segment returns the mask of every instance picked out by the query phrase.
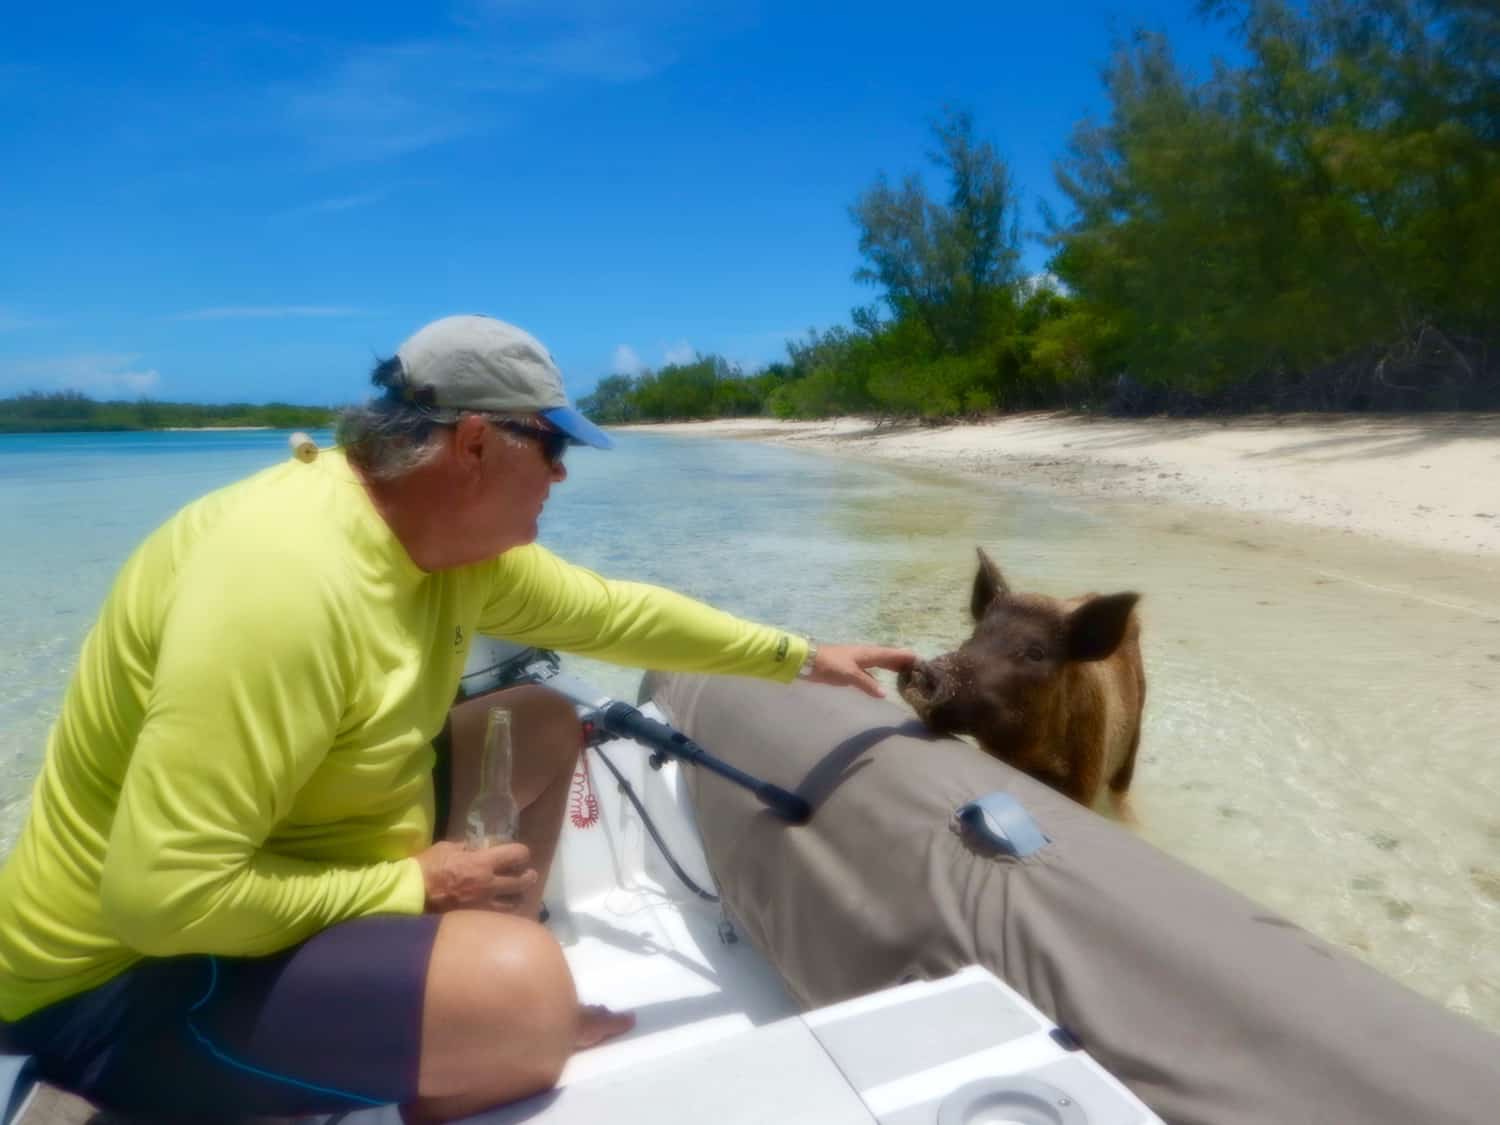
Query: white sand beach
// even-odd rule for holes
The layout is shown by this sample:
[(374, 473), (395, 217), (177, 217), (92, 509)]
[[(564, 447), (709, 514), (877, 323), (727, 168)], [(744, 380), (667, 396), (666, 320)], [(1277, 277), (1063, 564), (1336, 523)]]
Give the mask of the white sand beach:
[(1500, 414), (1277, 416), (1224, 419), (1120, 419), (1061, 413), (1026, 413), (979, 422), (932, 426), (844, 418), (813, 422), (734, 419), (621, 428), (766, 441), (980, 477), (1082, 498), (1156, 501), (1280, 519), (1500, 562)]

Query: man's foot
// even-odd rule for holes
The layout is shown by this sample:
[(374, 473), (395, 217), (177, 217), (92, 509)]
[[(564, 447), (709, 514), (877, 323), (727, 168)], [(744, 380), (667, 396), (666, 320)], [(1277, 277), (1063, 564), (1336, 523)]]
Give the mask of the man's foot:
[(576, 1042), (577, 1049), (586, 1049), (627, 1032), (635, 1026), (637, 1016), (632, 1012), (615, 1012), (601, 1005), (580, 1005), (579, 1027)]

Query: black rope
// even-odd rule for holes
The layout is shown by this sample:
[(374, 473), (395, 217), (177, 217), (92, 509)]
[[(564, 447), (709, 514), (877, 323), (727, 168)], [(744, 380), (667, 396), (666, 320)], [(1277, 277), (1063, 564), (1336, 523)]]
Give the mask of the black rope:
[(702, 899), (716, 903), (720, 902), (720, 898), (699, 886), (683, 869), (668, 848), (632, 787), (620, 771), (597, 745), (594, 750), (615, 777), (622, 790), (640, 815), (648, 833), (673, 871), (687, 887)]

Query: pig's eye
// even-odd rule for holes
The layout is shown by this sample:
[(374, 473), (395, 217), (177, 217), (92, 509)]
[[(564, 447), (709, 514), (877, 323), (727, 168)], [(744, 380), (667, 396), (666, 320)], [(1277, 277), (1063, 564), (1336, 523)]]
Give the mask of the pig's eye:
[(1046, 659), (1046, 654), (1043, 648), (1038, 645), (1030, 645), (1026, 651), (1026, 657), (1029, 661), (1038, 662), (1042, 661)]

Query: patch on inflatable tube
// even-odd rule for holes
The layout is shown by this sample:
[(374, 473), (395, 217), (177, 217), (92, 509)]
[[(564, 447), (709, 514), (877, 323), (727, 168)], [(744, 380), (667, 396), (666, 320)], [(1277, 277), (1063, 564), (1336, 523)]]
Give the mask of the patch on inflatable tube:
[(1021, 803), (1009, 793), (997, 791), (963, 805), (954, 812), (962, 831), (973, 835), (1002, 854), (1024, 858), (1040, 850), (1050, 842)]

